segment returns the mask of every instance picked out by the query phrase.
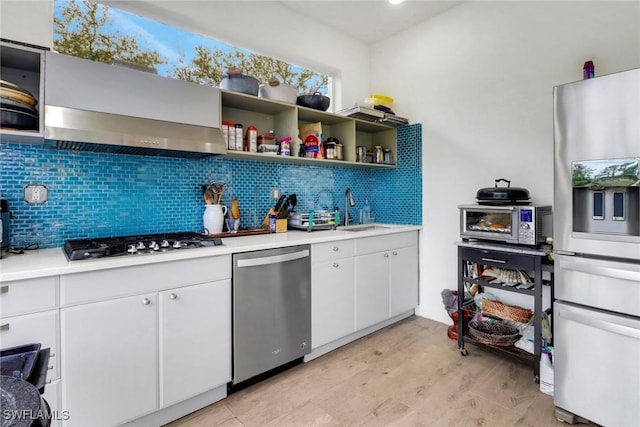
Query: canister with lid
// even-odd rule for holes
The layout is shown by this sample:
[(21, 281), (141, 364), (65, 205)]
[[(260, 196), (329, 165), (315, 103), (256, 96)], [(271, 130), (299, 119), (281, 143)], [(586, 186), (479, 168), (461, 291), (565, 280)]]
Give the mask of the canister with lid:
[(335, 159), (339, 160), (343, 160), (343, 145), (340, 143), (336, 143), (335, 146)]
[(388, 148), (384, 148), (383, 151), (383, 162), (386, 164), (390, 164), (392, 163), (391, 154), (391, 150)]
[(327, 138), (325, 142), (326, 156), (327, 159), (334, 159), (335, 157), (335, 147), (338, 142), (339, 144), (339, 139), (332, 137), (328, 138)]

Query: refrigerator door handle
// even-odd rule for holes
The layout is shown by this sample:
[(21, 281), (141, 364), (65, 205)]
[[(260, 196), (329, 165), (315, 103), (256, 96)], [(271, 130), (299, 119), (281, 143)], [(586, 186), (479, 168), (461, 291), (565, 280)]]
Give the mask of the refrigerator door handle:
[(602, 330), (637, 339), (640, 339), (640, 330), (635, 328), (606, 321), (590, 316), (575, 312), (564, 310), (561, 307), (558, 311), (558, 317), (573, 321)]
[[(583, 258), (569, 257), (561, 255), (555, 257), (561, 268), (591, 274), (607, 277), (632, 281), (640, 281), (640, 266), (633, 264), (626, 264), (618, 262), (601, 260), (596, 260)], [(632, 270), (631, 267), (637, 267)]]

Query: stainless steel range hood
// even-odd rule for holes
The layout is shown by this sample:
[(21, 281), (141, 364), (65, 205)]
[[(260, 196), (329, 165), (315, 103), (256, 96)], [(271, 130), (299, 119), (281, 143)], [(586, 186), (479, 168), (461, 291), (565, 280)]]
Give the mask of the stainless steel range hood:
[(47, 52), (45, 66), (45, 147), (71, 150), (197, 158), (226, 153), (226, 146), (220, 128), (220, 94), (218, 89), (163, 77), (126, 67), (100, 63), (51, 52)]

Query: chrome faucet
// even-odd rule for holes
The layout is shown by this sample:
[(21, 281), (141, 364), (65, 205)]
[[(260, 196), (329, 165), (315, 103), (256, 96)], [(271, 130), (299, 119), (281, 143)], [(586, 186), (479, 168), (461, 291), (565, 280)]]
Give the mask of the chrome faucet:
[(344, 218), (343, 225), (348, 227), (349, 223), (349, 211), (348, 209), (350, 205), (351, 207), (355, 206), (355, 204), (352, 192), (350, 188), (347, 188), (345, 192), (345, 201)]

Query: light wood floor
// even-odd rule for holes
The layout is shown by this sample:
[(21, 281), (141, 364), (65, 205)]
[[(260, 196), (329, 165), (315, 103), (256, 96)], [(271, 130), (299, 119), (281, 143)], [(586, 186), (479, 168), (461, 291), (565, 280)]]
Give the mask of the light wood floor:
[(170, 427), (257, 426), (546, 426), (563, 425), (554, 418), (553, 398), (538, 391), (531, 367), (470, 345), (466, 357), (461, 356), (456, 343), (446, 337), (446, 325), (418, 317), (412, 317), (314, 360), (297, 366), (283, 373), (235, 393), (223, 400), (169, 424)]

